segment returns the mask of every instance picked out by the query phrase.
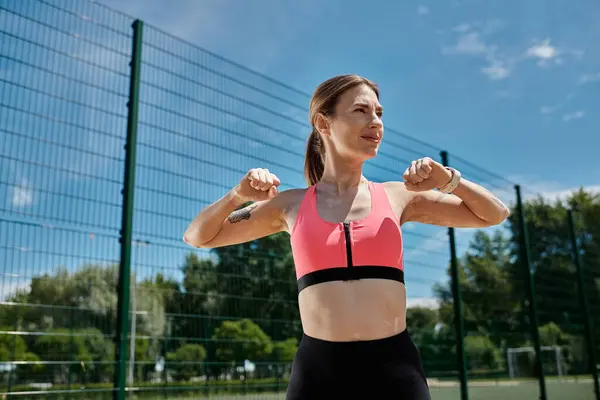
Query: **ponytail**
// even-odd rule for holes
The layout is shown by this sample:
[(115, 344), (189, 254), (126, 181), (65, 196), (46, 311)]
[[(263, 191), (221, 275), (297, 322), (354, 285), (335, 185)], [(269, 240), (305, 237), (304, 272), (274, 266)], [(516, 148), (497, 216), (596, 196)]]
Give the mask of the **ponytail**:
[(319, 181), (323, 174), (324, 170), (324, 148), (322, 140), (317, 130), (313, 127), (312, 131), (308, 139), (305, 158), (304, 172), (305, 180), (309, 186), (313, 186)]

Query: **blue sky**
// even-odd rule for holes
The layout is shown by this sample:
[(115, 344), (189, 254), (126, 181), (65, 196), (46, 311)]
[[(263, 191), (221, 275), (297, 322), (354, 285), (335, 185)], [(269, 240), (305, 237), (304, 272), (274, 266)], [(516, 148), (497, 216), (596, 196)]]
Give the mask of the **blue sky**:
[[(510, 203), (514, 197), (512, 182), (522, 184), (526, 197), (539, 193), (552, 199), (582, 185), (600, 191), (599, 116), (593, 111), (599, 100), (600, 68), (600, 5), (592, 0), (569, 4), (558, 1), (505, 2), (493, 4), (481, 1), (419, 2), (358, 2), (354, 1), (250, 2), (216, 1), (106, 0), (102, 3), (146, 22), (146, 43), (143, 56), (136, 200), (135, 238), (152, 244), (135, 247), (133, 263), (140, 276), (161, 270), (175, 273), (188, 248), (179, 240), (187, 223), (204, 204), (217, 198), (249, 168), (263, 164), (281, 177), (285, 187), (302, 186), (302, 155), (308, 130), (306, 117), (309, 95), (317, 84), (335, 74), (358, 73), (376, 81), (381, 87), (387, 131), (380, 155), (366, 166), (366, 175), (374, 180), (399, 179), (409, 160), (428, 155), (439, 160), (439, 149), (449, 150), (451, 162), (468, 178), (484, 184)], [(119, 208), (125, 122), (130, 20), (92, 5), (66, 0), (21, 3), (15, 0), (3, 0), (0, 5), (14, 12), (0, 16), (7, 33), (24, 35), (36, 43), (59, 47), (68, 57), (50, 52), (2, 33), (0, 43), (4, 57), (0, 59), (2, 151), (2, 217), (56, 226), (55, 230), (3, 222), (0, 258), (8, 260), (3, 293), (22, 280), (62, 263), (74, 268), (83, 261), (118, 260)], [(446, 229), (410, 225), (405, 228), (408, 292), (415, 301), (429, 297), (432, 281), (444, 280), (448, 251)], [(154, 27), (257, 72), (254, 73), (159, 33)], [(472, 230), (458, 230), (459, 249), (466, 247)], [(30, 20), (59, 24), (62, 34)], [(200, 67), (205, 66), (249, 85), (244, 86)], [(36, 117), (32, 113), (68, 120), (71, 125)], [(40, 67), (67, 75), (63, 78), (40, 71)], [(21, 163), (12, 158), (35, 160), (43, 166)], [(82, 59), (106, 67), (109, 71), (81, 63)], [(116, 27), (116, 32), (95, 26), (97, 22)], [(96, 111), (76, 105), (73, 101), (96, 107)], [(104, 44), (105, 48), (84, 42), (81, 38)], [(72, 101), (53, 100), (47, 93)], [(63, 151), (46, 141), (62, 143)], [(24, 67), (14, 59), (37, 67)], [(70, 77), (78, 82), (63, 85)]]
[(596, 45), (600, 35), (600, 5), (592, 0), (571, 3), (560, 1), (508, 1), (492, 3), (483, 1), (413, 2), (376, 1), (368, 4), (352, 0), (285, 2), (179, 1), (175, 3), (163, 1), (129, 1), (107, 0), (106, 4), (124, 11), (173, 34), (309, 93), (318, 83), (332, 75), (351, 72), (370, 77), (381, 85), (387, 125), (457, 154), (496, 173), (525, 183), (531, 181), (558, 189), (581, 185), (597, 185), (600, 178), (600, 163), (594, 151), (600, 140), (596, 133), (600, 117), (593, 112), (593, 105), (599, 103), (600, 51)]

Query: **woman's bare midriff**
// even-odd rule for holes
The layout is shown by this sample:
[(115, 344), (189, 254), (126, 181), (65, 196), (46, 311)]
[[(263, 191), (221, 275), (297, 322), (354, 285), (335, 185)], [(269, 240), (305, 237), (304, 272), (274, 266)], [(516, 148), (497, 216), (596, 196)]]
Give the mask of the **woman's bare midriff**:
[(299, 295), (299, 308), (304, 332), (309, 336), (325, 340), (334, 341), (374, 340), (392, 336), (406, 329), (406, 293), (405, 286), (401, 283), (396, 281), (377, 279), (363, 279), (365, 280), (328, 282), (310, 286), (301, 291)]
[[(342, 341), (373, 340), (392, 336), (406, 330), (406, 290), (405, 285), (397, 281), (381, 279), (362, 279), (364, 280), (327, 282), (309, 286), (301, 291), (298, 298), (300, 314), (304, 332), (309, 336), (330, 341)], [(291, 192), (288, 198), (289, 204), (285, 211), (285, 219), (289, 228), (288, 233), (294, 225), (300, 203), (306, 191), (296, 189)], [(397, 200), (392, 202), (394, 207), (405, 202)], [(357, 220), (365, 216), (356, 216)]]

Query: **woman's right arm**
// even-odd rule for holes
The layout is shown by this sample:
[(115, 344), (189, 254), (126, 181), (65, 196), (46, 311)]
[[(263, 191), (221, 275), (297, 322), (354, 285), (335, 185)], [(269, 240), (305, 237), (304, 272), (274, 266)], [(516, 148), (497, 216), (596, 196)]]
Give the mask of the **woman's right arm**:
[[(284, 214), (289, 196), (277, 193), (277, 187), (280, 183), (278, 178), (265, 169), (251, 169), (242, 179), (238, 185), (230, 190), (227, 194), (198, 213), (189, 225), (184, 234), (184, 242), (194, 247), (201, 248), (213, 248), (237, 244), (250, 241), (285, 230), (287, 226)], [(254, 203), (240, 209), (241, 206), (249, 201)]]

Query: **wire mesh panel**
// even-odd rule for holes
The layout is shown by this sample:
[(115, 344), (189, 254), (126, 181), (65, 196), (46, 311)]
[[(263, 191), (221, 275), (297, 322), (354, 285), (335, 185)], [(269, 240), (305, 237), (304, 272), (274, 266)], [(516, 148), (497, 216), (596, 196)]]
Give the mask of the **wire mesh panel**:
[[(593, 256), (597, 237), (583, 221), (590, 221), (593, 207), (597, 207), (588, 194), (582, 193), (558, 197), (551, 194), (534, 192), (525, 187), (522, 193), (523, 215), (526, 226), (532, 283), (527, 280), (528, 264), (524, 253), (514, 183), (457, 157), (451, 157), (451, 165), (462, 171), (465, 177), (483, 185), (501, 198), (513, 211), (508, 220), (498, 228), (488, 228), (471, 235), (468, 243), (458, 243), (459, 252), (465, 251), (461, 267), (462, 271), (461, 284), (465, 318), (465, 346), (470, 382), (479, 381), (478, 386), (470, 388), (470, 398), (484, 398), (491, 394), (485, 383), (495, 391), (499, 382), (511, 381), (502, 391), (518, 396), (539, 396), (540, 361), (543, 369), (545, 390), (549, 399), (559, 399), (574, 393), (583, 396), (593, 396), (588, 367), (589, 358), (584, 335), (585, 316), (579, 296), (577, 276), (571, 248), (566, 209), (576, 203), (587, 205), (585, 216), (580, 215), (578, 237), (582, 246), (586, 246), (585, 256), (587, 264), (586, 292), (590, 298), (598, 295), (593, 286), (593, 271), (598, 262)], [(538, 362), (533, 334), (534, 330), (538, 331), (540, 349)], [(535, 303), (536, 326), (532, 318), (532, 299)]]
[(123, 146), (125, 132), (130, 32), (128, 19), (86, 2), (70, 1), (29, 1), (8, 0), (0, 2), (0, 252), (1, 256), (0, 317), (1, 392), (28, 398), (48, 398), (49, 394), (69, 393), (72, 398), (110, 398), (112, 389), (114, 350), (113, 340), (116, 315), (117, 281), (121, 202)]
[[(589, 351), (584, 353), (582, 361), (588, 365), (587, 370), (591, 372), (591, 368), (596, 368), (596, 374), (600, 376), (600, 238), (600, 196), (596, 195), (596, 197), (586, 196), (580, 199), (577, 205), (577, 211), (575, 214), (575, 233), (580, 249), (580, 256), (584, 287), (588, 307), (587, 316), (590, 325), (591, 337), (595, 351), (593, 360)], [(582, 379), (589, 385), (588, 373)], [(600, 386), (600, 381), (595, 384)]]
[(464, 319), (465, 336), (464, 340), (467, 369), (470, 383), (477, 381), (477, 385), (469, 388), (470, 399), (488, 398), (491, 392), (497, 391), (498, 381), (512, 380), (514, 384), (501, 390), (520, 399), (526, 392), (528, 396), (538, 396), (537, 375), (534, 370), (535, 356), (532, 335), (533, 326), (530, 320), (526, 267), (519, 256), (520, 252), (518, 216), (515, 211), (516, 201), (514, 184), (463, 159), (450, 155), (449, 165), (459, 170), (465, 178), (486, 188), (513, 210), (512, 215), (502, 225), (479, 229), (457, 229), (457, 251), (460, 255), (460, 282)]
[[(567, 210), (578, 201), (588, 212), (593, 205), (582, 201), (588, 196), (583, 193), (552, 199), (537, 193), (532, 193), (529, 200), (525, 205), (530, 240), (532, 268), (535, 282), (534, 288), (538, 311), (538, 322), (542, 351), (543, 373), (547, 377), (548, 399), (564, 398), (563, 387), (567, 381), (572, 387), (572, 392), (593, 395), (593, 387), (590, 381), (590, 354), (586, 339), (586, 311), (581, 300), (578, 276), (573, 250)], [(576, 240), (579, 246), (585, 242), (585, 238), (592, 237), (579, 213), (575, 227)], [(586, 242), (586, 262), (593, 262), (593, 243)], [(584, 282), (588, 299), (597, 298), (597, 294), (589, 284)], [(595, 264), (587, 264), (593, 268)]]
[(182, 240), (187, 225), (200, 210), (222, 196), (237, 183), (251, 167), (267, 168), (281, 178), (283, 190), (303, 185), (302, 170), (304, 143), (308, 130), (306, 115), (308, 95), (275, 82), (151, 27), (145, 27), (142, 54), (139, 127), (137, 149), (133, 268), (134, 279), (131, 342), (136, 349), (130, 363), (129, 384), (140, 394), (170, 393), (168, 396), (240, 393), (284, 392), (289, 365), (294, 355), (301, 328), (297, 308), (295, 274), (287, 233), (249, 243), (207, 251), (190, 249)]

